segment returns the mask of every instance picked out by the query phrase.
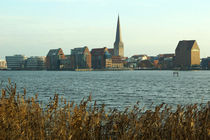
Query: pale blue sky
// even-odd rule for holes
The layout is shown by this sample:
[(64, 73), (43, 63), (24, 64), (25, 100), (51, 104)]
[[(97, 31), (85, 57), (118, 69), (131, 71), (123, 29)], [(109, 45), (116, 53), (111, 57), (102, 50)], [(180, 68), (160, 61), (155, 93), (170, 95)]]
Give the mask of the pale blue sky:
[(157, 55), (161, 53), (173, 53), (177, 45), (179, 40), (197, 39), (197, 40), (201, 50), (201, 57), (210, 56), (210, 0), (126, 0), (0, 0), (0, 57), (4, 59), (4, 55), (23, 54), (27, 56), (45, 56), (50, 48), (62, 48), (66, 54), (70, 54), (70, 49), (77, 47), (88, 46), (89, 49), (107, 46), (109, 48), (113, 47), (115, 36), (118, 12), (120, 15), (122, 34), (122, 38), (124, 43), (126, 56), (130, 56), (136, 54), (140, 54)]

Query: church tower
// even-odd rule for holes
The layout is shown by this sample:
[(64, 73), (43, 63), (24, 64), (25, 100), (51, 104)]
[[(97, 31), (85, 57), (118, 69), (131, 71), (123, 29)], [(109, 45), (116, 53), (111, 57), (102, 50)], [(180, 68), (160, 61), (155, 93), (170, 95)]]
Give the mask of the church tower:
[(114, 44), (114, 54), (115, 56), (119, 56), (124, 57), (124, 43), (123, 45), (121, 34), (120, 21), (119, 14), (118, 16), (118, 20), (117, 24), (116, 37)]

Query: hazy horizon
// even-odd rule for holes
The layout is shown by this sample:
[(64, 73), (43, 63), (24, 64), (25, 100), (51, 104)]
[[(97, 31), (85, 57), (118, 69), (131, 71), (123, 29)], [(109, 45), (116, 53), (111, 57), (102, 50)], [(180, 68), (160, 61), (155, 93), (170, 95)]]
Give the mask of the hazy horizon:
[(134, 0), (131, 2), (127, 0), (42, 0), (8, 0), (4, 1), (0, 1), (0, 59), (4, 59), (5, 55), (23, 54), (27, 56), (46, 56), (46, 55), (50, 49), (62, 48), (65, 54), (70, 54), (71, 49), (78, 47), (88, 46), (90, 50), (93, 48), (100, 48), (105, 47), (112, 48), (114, 43), (116, 30), (118, 13), (120, 14), (120, 18), (122, 34), (122, 39), (124, 43), (125, 51), (125, 56), (129, 56), (137, 54), (157, 55), (163, 53), (174, 53), (177, 45), (180, 40), (197, 40), (199, 46), (201, 51), (201, 57), (205, 57), (210, 56), (210, 42), (209, 38), (210, 34), (210, 19), (208, 18), (210, 11), (208, 8), (210, 1), (204, 0), (200, 1), (196, 0), (177, 0), (172, 2), (167, 0)]

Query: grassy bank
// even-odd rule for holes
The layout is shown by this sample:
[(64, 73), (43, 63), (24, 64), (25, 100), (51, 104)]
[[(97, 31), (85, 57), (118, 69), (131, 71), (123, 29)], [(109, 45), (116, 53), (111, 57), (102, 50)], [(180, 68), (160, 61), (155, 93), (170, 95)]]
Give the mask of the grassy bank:
[(4, 89), (2, 89), (0, 99), (0, 139), (95, 139), (158, 139), (187, 139), (191, 140), (196, 139), (200, 139), (204, 140), (210, 139), (210, 102), (205, 105), (197, 105), (197, 104), (186, 106), (178, 106), (175, 112), (171, 108), (164, 104), (155, 107), (154, 111), (138, 108), (138, 103), (131, 109), (126, 109), (123, 111), (118, 111), (115, 109), (107, 111), (104, 109), (104, 105), (99, 107), (96, 103), (91, 101), (91, 96), (87, 99), (82, 101), (77, 105), (72, 102), (67, 102), (63, 99), (59, 99), (57, 95), (54, 96), (54, 99), (50, 100), (48, 106), (43, 106), (37, 102), (37, 96), (33, 98), (26, 98), (26, 91), (24, 91), (23, 95), (17, 95), (15, 85), (10, 84)]

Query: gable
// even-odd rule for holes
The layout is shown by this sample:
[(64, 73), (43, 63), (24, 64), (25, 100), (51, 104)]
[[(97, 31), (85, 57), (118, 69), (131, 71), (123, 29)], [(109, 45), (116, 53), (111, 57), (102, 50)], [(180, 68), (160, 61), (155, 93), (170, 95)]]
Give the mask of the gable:
[(196, 41), (195, 42), (191, 50), (192, 51), (200, 51), (200, 49)]

